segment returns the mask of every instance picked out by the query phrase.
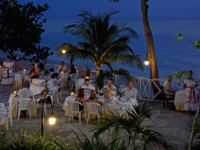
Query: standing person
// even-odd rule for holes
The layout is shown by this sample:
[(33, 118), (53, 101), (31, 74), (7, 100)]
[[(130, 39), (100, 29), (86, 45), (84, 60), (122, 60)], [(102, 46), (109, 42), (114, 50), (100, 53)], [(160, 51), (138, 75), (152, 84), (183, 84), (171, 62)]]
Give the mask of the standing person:
[(61, 73), (63, 71), (65, 74), (67, 69), (67, 68), (64, 61), (63, 60), (58, 68), (59, 73)]
[(197, 84), (192, 76), (193, 76), (193, 72), (191, 70), (188, 72), (188, 76), (187, 79), (184, 80), (184, 86), (185, 100), (184, 109), (186, 112), (187, 113), (192, 113), (196, 111), (198, 107), (197, 94), (197, 93), (194, 88), (198, 86), (198, 84)]
[(13, 84), (14, 82), (14, 73), (13, 75), (14, 63), (13, 64), (12, 60), (11, 56), (7, 56), (7, 60), (3, 63), (4, 70), (3, 74), (3, 78), (1, 84), (2, 84), (6, 87), (7, 87)]
[(111, 96), (116, 96), (117, 92), (117, 89), (115, 85), (114, 87), (111, 77), (109, 80), (108, 78), (107, 85), (103, 85), (105, 86), (100, 90), (100, 93), (104, 92), (103, 93), (106, 91), (109, 91), (111, 94)]

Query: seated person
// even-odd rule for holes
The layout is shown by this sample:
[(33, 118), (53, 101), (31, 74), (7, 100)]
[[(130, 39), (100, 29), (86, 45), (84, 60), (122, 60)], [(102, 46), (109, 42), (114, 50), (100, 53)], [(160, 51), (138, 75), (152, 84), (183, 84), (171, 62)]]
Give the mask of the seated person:
[(40, 98), (42, 98), (46, 97), (49, 92), (49, 90), (47, 82), (44, 82), (43, 85), (44, 88), (42, 92), (39, 94), (34, 95), (34, 97), (38, 103), (40, 100)]
[(100, 93), (104, 93), (105, 91), (109, 91), (111, 94), (111, 96), (116, 96), (117, 94), (117, 89), (115, 85), (114, 87), (111, 77), (109, 80), (108, 78), (107, 85), (103, 85), (105, 86), (100, 90)]
[(31, 71), (30, 69), (29, 76), (31, 76), (31, 74), (35, 72), (35, 66), (36, 65), (32, 64), (30, 66)]
[(104, 100), (103, 105), (106, 106), (108, 104), (112, 104), (112, 100), (111, 93), (109, 91), (105, 91), (103, 96), (104, 98)]
[(122, 97), (121, 98), (126, 101), (128, 102), (128, 101), (132, 102), (132, 104), (138, 105), (137, 101), (135, 102), (138, 92), (138, 91), (134, 86), (134, 81), (129, 81), (128, 86), (127, 88), (123, 88), (121, 85), (119, 91), (122, 95)]
[(31, 79), (38, 78), (39, 78), (40, 74), (40, 69), (39, 68), (35, 68), (35, 70), (30, 76)]
[[(70, 68), (68, 72), (68, 76), (70, 76), (70, 74), (75, 74), (76, 72), (76, 70), (73, 63), (72, 65), (71, 63)], [(68, 80), (71, 81), (71, 79), (72, 78), (68, 77)]]
[(88, 99), (88, 102), (92, 102), (99, 103), (101, 106), (102, 104), (102, 102), (98, 100), (100, 99), (96, 96), (96, 92), (95, 91), (91, 91), (90, 95)]
[[(50, 78), (51, 79), (47, 81), (49, 90), (51, 91), (54, 87), (58, 86), (58, 83), (54, 74), (52, 74)], [(52, 95), (54, 93), (51, 92), (50, 94)]]
[(59, 73), (61, 73), (63, 71), (65, 74), (67, 70), (67, 68), (64, 61), (62, 61), (58, 68)]
[[(82, 87), (80, 90), (79, 88), (78, 94), (76, 98), (76, 101), (80, 102), (82, 104), (86, 104), (86, 101), (84, 97), (84, 90)], [(79, 111), (81, 111), (83, 112), (80, 113), (82, 114), (85, 112), (83, 111), (82, 111), (84, 108), (84, 106), (83, 105), (79, 105)], [(79, 119), (78, 116), (78, 114), (76, 114), (75, 119)]]
[(22, 62), (17, 62), (17, 64), (15, 68), (15, 71), (18, 72), (22, 71), (23, 69), (21, 63)]
[(85, 91), (85, 97), (87, 100), (90, 95), (91, 91), (94, 91), (95, 89), (95, 88), (91, 83), (90, 85), (90, 80), (89, 79), (85, 79), (85, 83), (80, 87), (83, 88)]
[[(21, 89), (19, 89), (18, 94), (16, 95), (18, 95), (20, 99), (29, 98), (31, 98), (32, 100), (33, 96), (33, 95), (30, 89), (29, 88), (29, 84), (28, 83), (24, 83), (23, 86), (23, 88)], [(21, 111), (22, 115), (21, 117), (24, 118), (26, 118), (26, 110), (22, 110), (24, 111)]]
[(80, 66), (78, 69), (79, 79), (84, 78), (85, 78), (85, 75), (82, 68)]
[(51, 69), (50, 67), (48, 76), (46, 80), (50, 80), (51, 79), (51, 75), (54, 73), (54, 69), (52, 67)]
[(172, 77), (171, 75), (168, 75), (167, 79), (164, 83), (163, 86), (164, 94), (168, 94), (166, 96), (166, 98), (169, 98), (174, 99), (175, 93), (177, 91), (173, 90), (173, 89), (171, 85)]

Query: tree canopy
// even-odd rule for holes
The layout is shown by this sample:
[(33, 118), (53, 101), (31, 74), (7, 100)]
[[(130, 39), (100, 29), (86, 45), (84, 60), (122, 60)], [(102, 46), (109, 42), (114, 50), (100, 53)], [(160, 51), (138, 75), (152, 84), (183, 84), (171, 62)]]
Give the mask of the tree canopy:
[[(50, 48), (45, 46), (40, 46), (41, 36), (41, 35), (45, 30), (42, 28), (44, 23), (46, 22), (46, 19), (42, 19), (43, 13), (49, 9), (48, 5), (44, 3), (44, 6), (39, 6), (41, 5), (36, 6), (31, 2), (30, 2), (26, 4), (19, 4), (17, 0), (1, 0), (0, 5), (0, 42), (0, 50), (4, 52), (6, 52), (10, 54), (14, 60), (26, 60), (35, 61), (44, 60), (49, 56), (53, 54), (52, 52), (49, 52)], [(20, 52), (21, 54), (22, 55), (17, 55), (16, 52)]]
[(104, 65), (108, 65), (109, 66), (113, 63), (121, 63), (125, 64), (136, 65), (138, 68), (143, 69), (143, 66), (137, 54), (136, 56), (131, 48), (128, 44), (131, 38), (138, 38), (137, 33), (131, 28), (124, 25), (120, 28), (117, 24), (110, 21), (112, 15), (119, 11), (115, 11), (108, 14), (94, 16), (91, 12), (87, 11), (83, 11), (82, 13), (78, 15), (81, 19), (75, 23), (64, 27), (64, 32), (70, 34), (74, 36), (81, 37), (81, 41), (77, 45), (73, 45), (68, 43), (64, 43), (59, 46), (58, 50), (60, 54), (63, 49), (67, 52), (64, 54), (70, 58), (72, 63), (76, 58), (85, 59), (91, 59), (93, 62), (97, 71)]

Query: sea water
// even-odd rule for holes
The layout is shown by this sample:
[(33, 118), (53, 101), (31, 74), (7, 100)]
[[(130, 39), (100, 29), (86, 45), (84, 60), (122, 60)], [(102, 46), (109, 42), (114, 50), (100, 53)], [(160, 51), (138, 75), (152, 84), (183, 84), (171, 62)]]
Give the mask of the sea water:
[[(159, 78), (166, 78), (170, 74), (177, 71), (186, 70), (193, 70), (196, 76), (200, 77), (199, 61), (200, 51), (193, 48), (193, 45), (185, 39), (182, 39), (179, 43), (174, 41), (179, 33), (181, 33), (188, 38), (193, 42), (200, 39), (200, 20), (150, 20), (150, 25), (152, 32), (154, 41), (154, 45), (157, 62), (159, 74)], [(80, 38), (63, 33), (63, 27), (67, 25), (71, 24), (75, 22), (74, 20), (48, 20), (44, 25), (45, 31), (42, 35), (41, 45), (50, 47), (54, 54), (47, 59), (49, 59), (57, 62), (64, 61), (68, 64), (70, 62), (68, 58), (64, 56), (58, 56), (56, 50), (57, 47), (64, 42), (73, 44), (77, 44), (83, 40)], [(127, 23), (127, 26), (131, 26), (139, 35), (139, 39), (132, 39), (129, 44), (132, 49), (133, 49), (134, 53), (140, 56), (142, 63), (146, 57), (147, 50), (146, 41), (144, 33), (143, 25), (141, 20), (115, 20), (115, 22), (120, 25)], [(122, 67), (127, 70), (132, 74), (130, 75), (148, 77), (150, 76), (149, 70), (149, 66), (144, 66), (144, 70), (140, 70), (135, 66), (134, 66), (116, 64), (112, 65), (114, 69), (118, 69)], [(91, 68), (94, 69), (94, 65), (91, 61), (75, 60), (74, 65), (84, 67), (89, 63)], [(103, 70), (108, 69), (104, 65), (102, 68)]]

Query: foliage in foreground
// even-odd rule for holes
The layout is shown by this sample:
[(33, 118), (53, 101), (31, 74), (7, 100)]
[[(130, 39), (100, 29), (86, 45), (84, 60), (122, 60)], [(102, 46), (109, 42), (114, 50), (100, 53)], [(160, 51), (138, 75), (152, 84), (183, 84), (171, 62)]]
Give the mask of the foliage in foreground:
[(127, 112), (128, 114), (128, 119), (125, 119), (120, 116), (115, 114), (111, 112), (108, 112), (104, 117), (99, 119), (99, 123), (92, 128), (92, 131), (94, 131), (94, 135), (97, 136), (101, 135), (103, 133), (109, 129), (112, 129), (112, 132), (116, 134), (123, 130), (125, 130), (127, 133), (129, 137), (129, 145), (131, 141), (132, 143), (132, 149), (135, 149), (152, 150), (156, 147), (162, 147), (167, 150), (170, 150), (177, 149), (167, 143), (163, 138), (162, 135), (157, 132), (150, 129), (150, 126), (145, 126), (142, 124), (145, 118), (146, 119), (151, 119), (152, 114), (148, 103), (144, 103), (141, 107), (141, 108), (134, 106), (132, 107), (135, 109), (132, 109)]

